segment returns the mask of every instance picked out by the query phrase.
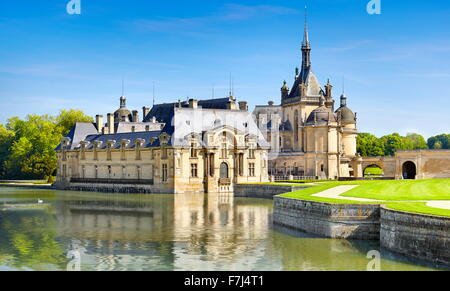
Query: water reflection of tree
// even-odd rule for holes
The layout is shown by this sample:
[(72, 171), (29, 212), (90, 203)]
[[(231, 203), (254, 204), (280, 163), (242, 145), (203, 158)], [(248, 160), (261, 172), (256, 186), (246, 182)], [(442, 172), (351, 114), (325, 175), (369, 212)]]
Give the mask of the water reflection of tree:
[(52, 268), (60, 269), (65, 267), (67, 260), (59, 243), (55, 240), (56, 234), (56, 221), (54, 216), (44, 211), (7, 211), (0, 214), (0, 265), (16, 268), (20, 268), (27, 267), (38, 270)]

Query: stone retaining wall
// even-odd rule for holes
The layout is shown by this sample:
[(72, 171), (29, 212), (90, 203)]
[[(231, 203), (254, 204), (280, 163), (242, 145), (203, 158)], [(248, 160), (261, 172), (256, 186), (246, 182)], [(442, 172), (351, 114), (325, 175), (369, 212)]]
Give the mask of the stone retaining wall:
[(276, 196), (274, 199), (274, 210), (273, 219), (274, 223), (279, 225), (321, 236), (332, 238), (346, 239), (379, 240), (380, 220), (380, 209), (379, 205), (362, 204), (331, 204), (287, 198)]
[(437, 264), (442, 264), (450, 266), (450, 218), (419, 214), (410, 213), (392, 210), (382, 207), (381, 212), (381, 225), (380, 238), (382, 246), (392, 251), (415, 258), (427, 260)]
[(64, 187), (64, 190), (78, 191), (91, 192), (114, 193), (121, 193), (144, 194), (171, 194), (170, 191), (156, 185), (144, 185), (122, 184), (97, 184), (75, 183), (70, 183), (70, 186)]
[(274, 196), (277, 195), (288, 193), (304, 189), (310, 186), (301, 186), (279, 185), (275, 185), (253, 184), (238, 184), (234, 186), (234, 191), (235, 197), (263, 198), (266, 199), (273, 199)]

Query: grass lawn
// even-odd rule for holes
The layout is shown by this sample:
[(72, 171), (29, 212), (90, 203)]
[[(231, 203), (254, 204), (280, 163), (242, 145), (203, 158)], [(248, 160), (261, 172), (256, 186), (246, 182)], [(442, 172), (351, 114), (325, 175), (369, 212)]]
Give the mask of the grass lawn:
[(383, 170), (377, 167), (367, 167), (364, 173), (365, 178), (366, 177), (379, 177), (383, 176)]
[(395, 210), (409, 212), (417, 213), (434, 215), (441, 216), (450, 217), (450, 210), (434, 208), (428, 207), (425, 202), (407, 202), (403, 203), (397, 202), (393, 202), (395, 203), (390, 203), (386, 205), (389, 208)]
[[(425, 203), (413, 201), (424, 200), (430, 201), (437, 200), (450, 200), (450, 179), (436, 179), (434, 180), (410, 180), (388, 181), (362, 181), (340, 182), (328, 182), (320, 183), (310, 188), (281, 195), (283, 197), (306, 200), (330, 203), (372, 204), (376, 204), (378, 202), (362, 202), (349, 200), (345, 200), (346, 197), (363, 198), (386, 201), (379, 204), (385, 204), (394, 209), (422, 213), (446, 216), (450, 216), (450, 210), (438, 209), (427, 207)], [(359, 185), (359, 186), (341, 195), (344, 199), (333, 199), (317, 197), (311, 196), (321, 192), (342, 185)]]

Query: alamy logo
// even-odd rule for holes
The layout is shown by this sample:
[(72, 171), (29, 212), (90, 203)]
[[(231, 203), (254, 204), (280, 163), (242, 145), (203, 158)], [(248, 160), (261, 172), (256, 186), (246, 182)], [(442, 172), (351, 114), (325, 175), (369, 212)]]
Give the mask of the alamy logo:
[(381, 271), (381, 256), (380, 252), (376, 250), (373, 250), (369, 252), (368, 253), (366, 258), (372, 260), (368, 263), (367, 267), (367, 271)]
[(367, 5), (367, 13), (371, 15), (380, 15), (381, 13), (381, 0), (371, 0)]
[(72, 15), (77, 14), (75, 15), (80, 15), (81, 13), (81, 0), (70, 0), (67, 5), (66, 8), (68, 14)]

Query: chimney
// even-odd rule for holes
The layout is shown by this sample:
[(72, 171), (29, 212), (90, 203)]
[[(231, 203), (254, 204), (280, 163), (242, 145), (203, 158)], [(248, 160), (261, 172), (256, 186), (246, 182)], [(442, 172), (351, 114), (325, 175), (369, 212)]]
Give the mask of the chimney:
[(143, 107), (143, 118), (145, 119), (149, 113), (150, 112), (150, 108), (146, 107)]
[(154, 124), (158, 123), (157, 122), (156, 117), (152, 117), (151, 122)]
[(189, 102), (189, 108), (197, 109), (198, 107), (198, 100), (192, 99), (190, 99)]
[(133, 117), (133, 122), (135, 123), (139, 122), (139, 112), (136, 110), (135, 109), (132, 113)]
[(239, 104), (239, 110), (244, 111), (248, 111), (248, 103), (245, 101), (240, 101)]
[(113, 134), (115, 133), (114, 130), (114, 115), (110, 113), (107, 116), (108, 128), (108, 132), (109, 134)]
[(99, 135), (103, 133), (104, 123), (103, 119), (103, 115), (97, 115), (96, 118), (96, 123)]

